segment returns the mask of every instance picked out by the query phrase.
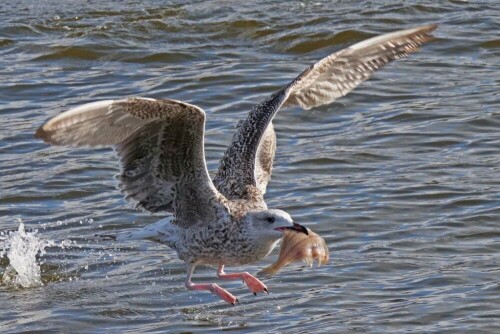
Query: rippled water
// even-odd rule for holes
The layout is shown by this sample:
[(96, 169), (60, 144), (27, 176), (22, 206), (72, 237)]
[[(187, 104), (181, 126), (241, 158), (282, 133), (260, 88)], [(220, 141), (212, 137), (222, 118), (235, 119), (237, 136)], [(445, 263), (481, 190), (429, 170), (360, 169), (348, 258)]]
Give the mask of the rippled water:
[[(0, 5), (0, 203), (1, 231), (17, 230), (19, 215), (28, 228), (39, 228), (38, 235), (57, 244), (68, 238), (68, 247), (48, 247), (40, 260), (42, 287), (20, 288), (0, 283), (0, 331), (136, 333), (141, 332), (260, 332), (500, 333), (500, 112), (499, 108), (500, 54), (500, 10), (496, 1), (355, 2), (339, 1), (272, 2), (203, 1), (190, 3), (154, 1), (123, 3), (89, 1), (19, 1)], [(136, 212), (121, 197), (112, 176), (118, 172), (118, 164), (110, 150), (51, 148), (33, 138), (34, 130), (48, 118), (81, 103), (133, 95), (176, 98), (202, 106), (208, 113), (206, 144), (209, 168), (214, 170), (238, 122), (253, 105), (291, 79), (311, 63), (336, 50), (376, 34), (428, 23), (439, 23), (438, 39), (407, 59), (391, 64), (349, 95), (328, 106), (306, 111), (296, 109), (282, 110), (274, 121), (279, 143), (273, 178), (267, 191), (268, 205), (289, 211), (295, 219), (324, 236), (331, 251), (331, 264), (312, 269), (296, 263), (265, 282), (273, 293), (255, 298), (240, 282), (222, 282), (242, 303), (232, 308), (208, 293), (196, 293), (184, 290), (185, 266), (170, 249), (143, 241), (116, 243), (94, 240), (94, 233), (143, 227), (160, 217)], [(215, 268), (199, 268), (195, 275), (197, 281), (215, 281)], [(254, 272), (275, 260), (275, 256), (244, 269)], [(0, 276), (6, 272), (9, 260), (0, 257)]]

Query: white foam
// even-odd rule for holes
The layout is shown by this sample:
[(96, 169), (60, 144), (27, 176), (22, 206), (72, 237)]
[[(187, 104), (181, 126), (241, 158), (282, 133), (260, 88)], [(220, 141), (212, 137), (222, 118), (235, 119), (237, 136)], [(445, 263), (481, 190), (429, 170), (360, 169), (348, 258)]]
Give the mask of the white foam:
[(2, 277), (2, 282), (5, 284), (24, 287), (33, 287), (43, 285), (41, 278), (41, 273), (39, 264), (37, 260), (37, 255), (40, 257), (45, 254), (45, 248), (54, 245), (53, 241), (43, 239), (37, 235), (37, 230), (30, 232), (25, 232), (24, 224), (20, 220), (19, 230), (3, 234), (2, 239), (2, 249), (0, 252), (0, 258), (6, 254), (9, 261), (9, 265)]

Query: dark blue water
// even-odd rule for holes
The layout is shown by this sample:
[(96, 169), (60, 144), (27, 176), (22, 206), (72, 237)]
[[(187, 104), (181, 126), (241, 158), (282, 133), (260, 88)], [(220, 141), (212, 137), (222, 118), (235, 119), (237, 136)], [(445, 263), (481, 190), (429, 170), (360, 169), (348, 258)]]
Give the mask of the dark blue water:
[[(9, 259), (0, 257), (0, 331), (6, 333), (27, 331), (101, 333), (219, 332), (342, 333), (500, 333), (500, 134), (499, 80), (500, 76), (500, 8), (495, 1), (354, 2), (335, 1), (273, 2), (197, 2), (155, 1), (120, 3), (89, 1), (20, 1), (0, 4), (0, 231), (17, 230), (21, 216), (27, 228), (39, 228), (37, 237), (56, 242), (39, 261), (43, 286), (23, 289), (7, 282)], [(295, 263), (265, 282), (273, 293), (255, 298), (240, 282), (223, 282), (223, 286), (239, 297), (241, 305), (232, 308), (208, 293), (195, 293), (184, 289), (185, 266), (170, 249), (144, 241), (117, 243), (94, 240), (94, 234), (142, 227), (161, 218), (132, 210), (116, 189), (117, 160), (109, 150), (49, 147), (33, 138), (34, 130), (49, 118), (81, 103), (136, 95), (184, 100), (204, 108), (207, 113), (206, 149), (209, 168), (214, 171), (239, 121), (250, 108), (323, 56), (373, 35), (430, 23), (440, 23), (436, 40), (409, 58), (387, 66), (351, 94), (329, 105), (306, 111), (291, 109), (280, 112), (275, 120), (278, 148), (273, 177), (266, 196), (269, 207), (280, 207), (325, 238), (331, 251), (331, 264), (314, 269)], [(215, 268), (198, 268), (195, 281), (216, 282)], [(243, 269), (254, 273), (276, 259), (277, 251), (266, 260)]]

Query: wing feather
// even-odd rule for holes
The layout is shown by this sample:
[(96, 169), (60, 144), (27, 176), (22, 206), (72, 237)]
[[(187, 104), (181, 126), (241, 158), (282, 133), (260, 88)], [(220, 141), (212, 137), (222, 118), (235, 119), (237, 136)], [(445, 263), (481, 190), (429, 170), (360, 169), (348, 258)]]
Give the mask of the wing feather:
[(338, 98), (346, 95), (363, 82), (370, 78), (375, 71), (392, 61), (403, 58), (412, 53), (418, 51), (423, 44), (433, 39), (430, 33), (437, 28), (436, 24), (394, 32), (365, 40), (326, 57), (313, 65), (297, 78), (299, 82), (291, 92), (283, 106), (297, 105), (306, 110), (332, 102)]
[(375, 71), (391, 61), (405, 57), (410, 54), (419, 50), (422, 45), (433, 39), (431, 32), (436, 29), (438, 25), (429, 25), (411, 29), (403, 30), (371, 38), (353, 45), (328, 56), (308, 68), (292, 81), (258, 105), (250, 112), (233, 137), (232, 141), (221, 160), (218, 171), (214, 179), (214, 184), (223, 195), (232, 200), (243, 199), (257, 201), (263, 201), (263, 195), (271, 176), (272, 162), (275, 152), (275, 147), (269, 145), (270, 139), (275, 137), (272, 127), (272, 121), (281, 106), (299, 106), (304, 109), (308, 109), (329, 103), (347, 94), (364, 81), (370, 78)]
[(205, 114), (203, 110), (193, 105), (173, 100), (157, 100), (140, 98), (109, 100), (91, 103), (72, 109), (53, 118), (37, 130), (36, 136), (51, 144), (77, 146), (113, 146), (119, 157), (122, 169), (118, 177), (120, 189), (126, 194), (126, 199), (136, 201), (138, 208), (153, 212), (166, 211), (174, 214), (176, 223), (184, 227), (212, 221), (227, 213), (223, 197), (215, 188), (209, 177), (204, 156), (204, 136)]

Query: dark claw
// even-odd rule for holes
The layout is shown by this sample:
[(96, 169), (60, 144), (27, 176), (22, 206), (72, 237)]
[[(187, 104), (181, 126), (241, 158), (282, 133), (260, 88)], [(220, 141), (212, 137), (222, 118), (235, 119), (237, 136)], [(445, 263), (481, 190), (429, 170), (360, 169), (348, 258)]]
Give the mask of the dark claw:
[(236, 299), (236, 303), (239, 304), (240, 303), (238, 299)]
[(269, 292), (267, 288), (264, 288), (264, 292), (268, 294), (269, 294)]
[(256, 296), (257, 296), (257, 293), (256, 292), (252, 293)]

